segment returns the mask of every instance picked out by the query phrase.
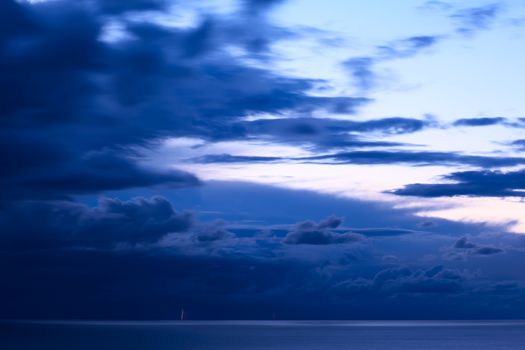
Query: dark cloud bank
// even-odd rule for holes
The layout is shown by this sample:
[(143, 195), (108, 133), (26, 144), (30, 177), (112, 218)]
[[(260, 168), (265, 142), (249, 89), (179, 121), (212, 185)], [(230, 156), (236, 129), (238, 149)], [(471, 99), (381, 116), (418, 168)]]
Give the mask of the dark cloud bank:
[[(522, 311), (522, 289), (516, 281), (502, 280), (480, 271), (474, 260), (466, 259), (475, 256), (498, 257), (500, 250), (490, 245), (450, 236), (450, 232), (478, 231), (480, 228), (437, 220), (433, 225), (425, 224), (408, 211), (374, 207), (372, 203), (337, 200), (319, 195), (242, 186), (238, 187), (212, 185), (211, 194), (224, 201), (223, 191), (228, 193), (233, 206), (221, 208), (237, 216), (241, 207), (250, 219), (262, 200), (283, 202), (273, 207), (266, 215), (274, 215), (291, 203), (305, 202), (295, 215), (324, 212), (347, 207), (350, 227), (345, 226), (342, 218), (333, 215), (317, 221), (309, 220), (277, 227), (266, 224), (237, 228), (221, 222), (201, 222), (192, 214), (176, 210), (167, 198), (158, 197), (125, 199), (100, 198), (98, 205), (93, 207), (69, 201), (27, 201), (12, 207), (0, 218), (0, 269), (5, 285), (0, 294), (2, 318), (174, 319), (183, 306), (190, 319), (208, 319), (271, 318), (274, 313), (285, 319), (319, 318), (323, 319), (346, 318), (441, 318), (516, 317)], [(353, 223), (401, 224), (414, 230), (351, 228)], [(461, 259), (446, 253), (442, 259), (428, 261), (426, 255), (439, 252), (445, 248), (465, 256)], [(404, 256), (410, 251), (418, 256), (407, 260)], [(361, 218), (360, 210), (375, 217)], [(506, 264), (496, 262), (495, 269), (505, 268)], [(388, 218), (382, 212), (389, 212), (394, 217)], [(389, 254), (399, 258), (383, 259)]]
[[(6, 0), (1, 3), (0, 68), (3, 72), (0, 82), (0, 89), (5, 97), (0, 104), (3, 167), (0, 185), (10, 198), (58, 197), (77, 192), (89, 192), (159, 184), (194, 185), (197, 179), (180, 171), (161, 174), (138, 168), (133, 161), (133, 147), (147, 144), (166, 136), (197, 136), (216, 139), (231, 128), (228, 124), (247, 114), (288, 112), (305, 113), (322, 110), (349, 114), (368, 100), (357, 97), (315, 97), (307, 94), (317, 81), (281, 76), (271, 71), (246, 65), (230, 56), (220, 48), (229, 44), (243, 47), (248, 53), (259, 54), (270, 49), (261, 42), (280, 39), (272, 33), (277, 29), (266, 22), (262, 14), (269, 2), (245, 1), (245, 10), (236, 21), (213, 17), (206, 18), (194, 28), (175, 28), (162, 26), (151, 21), (126, 21), (122, 14), (134, 11), (162, 9), (166, 4), (160, 1), (142, 1), (121, 3), (104, 1), (76, 2), (56, 1), (34, 4)], [(113, 42), (100, 41), (108, 20), (120, 18), (130, 39)], [(249, 29), (251, 20), (261, 22), (257, 33)], [(242, 37), (231, 34), (235, 30), (244, 32)]]

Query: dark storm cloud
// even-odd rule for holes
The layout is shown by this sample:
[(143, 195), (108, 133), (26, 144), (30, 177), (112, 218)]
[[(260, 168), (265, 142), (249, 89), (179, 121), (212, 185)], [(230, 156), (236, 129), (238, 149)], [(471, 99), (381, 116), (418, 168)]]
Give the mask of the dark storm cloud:
[[(264, 292), (290, 288), (290, 284), (307, 276), (307, 268), (284, 261), (262, 261), (247, 257), (190, 256), (169, 254), (164, 251), (124, 250), (110, 252), (98, 250), (80, 250), (76, 251), (38, 251), (20, 261), (20, 256), (6, 255), (0, 256), (2, 275), (12, 283), (0, 291), (2, 310), (0, 314), (4, 317), (16, 318), (33, 317), (51, 319), (173, 319), (184, 306), (189, 319), (224, 318), (238, 317), (247, 319), (255, 317), (264, 318), (269, 312), (267, 307), (262, 306), (272, 299), (265, 301)], [(18, 270), (6, 269), (6, 264), (17, 264)], [(12, 297), (17, 303), (5, 303)], [(41, 308), (33, 306), (45, 301)]]
[(335, 231), (342, 223), (342, 219), (338, 217), (332, 216), (317, 223), (310, 221), (305, 221), (298, 224), (290, 231), (288, 232), (283, 241), (287, 244), (299, 244), (318, 245), (339, 244), (357, 242), (362, 240), (365, 238), (358, 234), (350, 232), (342, 233)]
[[(374, 235), (350, 233), (344, 228), (340, 217), (332, 216), (316, 221), (301, 221), (282, 235), (238, 234), (224, 222), (198, 222), (190, 214), (178, 212), (164, 197), (126, 199), (102, 198), (98, 206), (90, 207), (69, 201), (20, 201), (1, 217), (0, 270), (5, 287), (0, 290), (0, 318), (172, 319), (183, 306), (191, 319), (269, 318), (275, 308), (282, 318), (347, 318), (422, 317), (426, 314), (465, 317), (480, 310), (485, 316), (506, 315), (510, 313), (488, 309), (486, 305), (500, 304), (496, 297), (502, 293), (512, 305), (521, 305), (519, 284), (512, 281), (497, 285), (488, 279), (471, 279), (468, 271), (429, 265), (416, 258), (410, 268), (404, 266), (392, 267), (393, 259), (383, 259), (385, 250), (374, 251), (374, 245), (383, 245), (391, 255), (399, 256), (398, 261), (405, 260), (403, 253), (410, 238), (399, 240), (397, 235)], [(325, 215), (327, 211), (346, 209), (353, 223), (374, 222), (386, 219), (379, 208), (373, 211), (369, 204), (338, 200), (328, 196), (329, 202), (318, 194), (294, 199), (290, 206), (285, 192), (275, 192), (275, 196), (254, 195), (254, 190), (225, 188), (230, 197), (218, 194), (219, 201), (228, 198), (234, 212), (250, 211), (252, 205), (264, 205), (273, 217), (278, 212)], [(439, 252), (444, 236), (427, 236), (422, 256), (430, 251)], [(403, 226), (407, 226), (407, 212), (398, 209), (391, 220)], [(459, 295), (465, 295), (470, 304), (457, 313)], [(432, 302), (417, 303), (423, 296), (432, 297)], [(304, 310), (311, 300), (316, 300), (315, 306)], [(421, 219), (414, 217), (408, 220), (414, 225)], [(365, 240), (371, 244), (351, 244)], [(265, 199), (274, 203), (271, 209)], [(493, 302), (487, 304), (484, 294)], [(197, 188), (187, 191), (202, 191)]]
[[(470, 318), (478, 316), (508, 317), (518, 315), (523, 311), (521, 289), (515, 282), (479, 283), (471, 288), (472, 278), (468, 272), (437, 266), (407, 268), (403, 267), (384, 269), (372, 273), (372, 277), (350, 278), (346, 274), (357, 267), (346, 264), (333, 276), (322, 275), (320, 265), (288, 259), (259, 259), (246, 256), (189, 256), (169, 254), (165, 251), (114, 251), (81, 250), (73, 252), (63, 251), (39, 251), (29, 256), (0, 255), (0, 271), (6, 283), (0, 292), (1, 314), (3, 318), (92, 319), (175, 319), (183, 306), (189, 319), (269, 319), (276, 313), (281, 319), (341, 319), (392, 318), (407, 319), (436, 317), (445, 318)], [(18, 265), (16, 272), (6, 267)], [(511, 312), (504, 306), (512, 305)]]
[[(74, 165), (73, 161), (68, 167), (64, 166), (62, 174), (53, 172), (39, 172), (34, 178), (26, 177), (21, 185), (25, 187), (26, 193), (30, 191), (47, 194), (52, 197), (53, 193), (59, 195), (100, 192), (102, 191), (141, 187), (149, 187), (157, 185), (164, 185), (174, 189), (191, 185), (198, 185), (200, 181), (193, 175), (179, 170), (160, 171), (150, 170), (140, 166), (131, 160), (106, 152), (94, 152), (87, 154)], [(17, 184), (17, 179), (12, 182)]]
[(478, 31), (488, 29), (503, 9), (501, 4), (493, 3), (488, 5), (463, 9), (453, 13), (450, 17), (457, 22), (457, 31), (463, 34), (472, 34)]
[(525, 170), (504, 172), (498, 171), (472, 171), (456, 172), (445, 176), (444, 179), (454, 183), (418, 184), (410, 184), (391, 192), (395, 194), (406, 196), (433, 197), (471, 196), (484, 197), (523, 197), (525, 186)]
[(139, 197), (126, 201), (110, 198), (101, 198), (98, 207), (92, 208), (79, 203), (68, 201), (22, 201), (12, 205), (0, 214), (0, 225), (2, 233), (0, 238), (2, 248), (28, 250), (37, 248), (90, 247), (105, 246), (112, 247), (120, 243), (143, 244), (156, 242), (169, 233), (187, 231), (193, 224), (193, 219), (190, 214), (177, 212), (169, 201), (161, 197), (144, 198)]
[[(140, 0), (130, 2), (104, 1), (81, 2), (55, 1), (32, 4), (6, 0), (1, 3), (0, 44), (0, 90), (6, 97), (0, 101), (2, 147), (0, 154), (5, 161), (0, 186), (10, 199), (32, 197), (31, 188), (38, 199), (45, 194), (51, 198), (79, 192), (92, 192), (158, 184), (195, 185), (196, 178), (180, 172), (161, 174), (133, 165), (133, 146), (148, 146), (157, 139), (172, 136), (198, 136), (207, 139), (218, 139), (229, 132), (229, 123), (248, 114), (293, 112), (308, 113), (319, 110), (342, 113), (353, 113), (357, 107), (367, 102), (364, 98), (342, 97), (314, 97), (307, 93), (318, 81), (285, 77), (271, 71), (246, 65), (229, 56), (222, 48), (230, 44), (250, 48), (259, 53), (268, 50), (268, 46), (255, 48), (255, 41), (280, 38), (262, 16), (256, 28), (250, 27), (249, 13), (230, 21), (219, 16), (209, 16), (194, 28), (177, 28), (161, 26), (152, 20), (127, 21), (119, 16), (131, 11), (160, 10), (168, 2)], [(106, 28), (107, 14), (120, 18), (129, 39), (107, 42), (100, 39)], [(267, 3), (247, 1), (247, 5), (262, 11)], [(96, 152), (107, 154), (102, 161)], [(243, 31), (243, 36), (231, 34)]]
[(468, 118), (460, 119), (456, 120), (453, 124), (455, 126), (488, 126), (500, 124), (504, 123), (507, 119), (500, 117), (494, 117), (492, 118), (486, 117), (484, 118)]

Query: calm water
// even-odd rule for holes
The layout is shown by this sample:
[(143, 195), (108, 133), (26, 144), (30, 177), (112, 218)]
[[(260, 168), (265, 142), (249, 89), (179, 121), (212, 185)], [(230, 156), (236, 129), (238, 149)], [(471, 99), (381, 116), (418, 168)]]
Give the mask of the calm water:
[(230, 322), (157, 322), (141, 323), (119, 322), (82, 322), (68, 323), (0, 322), (0, 349), (5, 350), (19, 349), (44, 350), (50, 349), (57, 350), (99, 350), (114, 349), (131, 350), (140, 349), (159, 350), (184, 349), (193, 350), (216, 349), (220, 350), (251, 349), (270, 349), (274, 350), (295, 349), (305, 350), (358, 349), (445, 349), (449, 350), (462, 349), (525, 349), (525, 322), (510, 321), (476, 322), (436, 322), (405, 321), (395, 322), (385, 321), (361, 322), (357, 321), (345, 322), (286, 322), (282, 321)]

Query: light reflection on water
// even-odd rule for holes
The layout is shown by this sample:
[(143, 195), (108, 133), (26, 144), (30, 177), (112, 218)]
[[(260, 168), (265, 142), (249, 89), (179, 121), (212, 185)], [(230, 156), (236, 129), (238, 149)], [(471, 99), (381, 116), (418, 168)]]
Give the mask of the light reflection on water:
[(109, 321), (55, 321), (51, 322), (29, 321), (9, 322), (0, 322), (0, 349), (4, 350), (91, 349), (97, 350), (116, 349), (134, 350), (149, 349), (157, 350), (178, 349), (199, 350), (210, 349), (227, 350), (244, 349), (248, 350), (273, 349), (279, 350), (300, 349), (312, 350), (317, 349), (329, 350), (350, 349), (512, 349), (525, 348), (525, 322), (521, 321), (181, 321), (125, 322)]

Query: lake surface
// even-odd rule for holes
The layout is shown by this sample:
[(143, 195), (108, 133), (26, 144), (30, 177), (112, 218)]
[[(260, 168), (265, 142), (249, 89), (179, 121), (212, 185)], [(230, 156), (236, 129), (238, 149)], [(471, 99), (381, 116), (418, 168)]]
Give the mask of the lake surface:
[(26, 350), (63, 350), (104, 350), (108, 349), (129, 350), (147, 349), (152, 350), (202, 350), (206, 349), (231, 350), (241, 349), (252, 350), (266, 349), (279, 350), (298, 349), (302, 350), (377, 349), (445, 349), (449, 350), (474, 349), (525, 349), (525, 321), (463, 321), (459, 322), (431, 321), (293, 321), (219, 321), (210, 322), (184, 321), (177, 322), (0, 322), (0, 349), (5, 350), (21, 349)]

